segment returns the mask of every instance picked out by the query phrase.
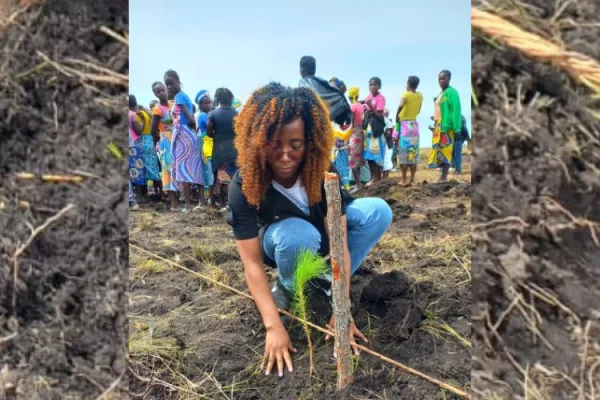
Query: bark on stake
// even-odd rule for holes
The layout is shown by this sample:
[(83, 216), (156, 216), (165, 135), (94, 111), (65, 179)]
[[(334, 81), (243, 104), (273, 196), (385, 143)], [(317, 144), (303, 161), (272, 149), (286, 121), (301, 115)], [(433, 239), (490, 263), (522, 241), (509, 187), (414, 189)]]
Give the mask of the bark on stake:
[(336, 173), (326, 173), (325, 186), (327, 205), (327, 217), (329, 230), (332, 273), (333, 311), (335, 318), (335, 341), (334, 346), (337, 357), (337, 369), (338, 373), (337, 386), (338, 391), (342, 389), (352, 382), (352, 363), (349, 336), (349, 330), (351, 319), (349, 298), (347, 294), (346, 269), (344, 258), (343, 230), (341, 216), (341, 200), (339, 179)]

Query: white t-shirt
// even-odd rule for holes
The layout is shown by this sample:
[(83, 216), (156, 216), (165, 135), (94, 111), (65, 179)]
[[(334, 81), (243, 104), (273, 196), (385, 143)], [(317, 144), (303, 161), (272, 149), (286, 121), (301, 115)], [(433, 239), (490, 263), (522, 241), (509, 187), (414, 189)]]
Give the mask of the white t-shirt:
[(311, 214), (309, 206), (307, 193), (305, 189), (302, 184), (300, 177), (299, 177), (294, 185), (290, 188), (286, 188), (281, 185), (277, 182), (273, 180), (272, 184), (274, 188), (285, 196), (302, 211), (307, 215)]
[(391, 118), (387, 117), (389, 118), (385, 118), (385, 128), (386, 130), (391, 129), (393, 129), (395, 125)]

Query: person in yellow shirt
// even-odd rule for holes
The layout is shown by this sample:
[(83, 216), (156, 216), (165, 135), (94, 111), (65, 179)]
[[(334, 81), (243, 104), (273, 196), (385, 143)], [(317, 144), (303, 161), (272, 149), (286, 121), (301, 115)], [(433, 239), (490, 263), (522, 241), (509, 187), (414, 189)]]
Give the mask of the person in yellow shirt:
[[(419, 127), (417, 119), (420, 112), (423, 100), (423, 94), (416, 91), (421, 80), (416, 76), (409, 76), (407, 83), (406, 90), (402, 95), (396, 116), (396, 127), (399, 135), (398, 140), (398, 161), (402, 174), (401, 186), (409, 186), (413, 184), (419, 159), (419, 153), (420, 149), (419, 140)], [(411, 173), (410, 180), (407, 184), (407, 172), (410, 166)]]
[(335, 145), (332, 150), (332, 160), (345, 188), (348, 190), (350, 186), (349, 149), (349, 139), (352, 132), (352, 127), (349, 127), (344, 131), (336, 122), (331, 122), (335, 140)]

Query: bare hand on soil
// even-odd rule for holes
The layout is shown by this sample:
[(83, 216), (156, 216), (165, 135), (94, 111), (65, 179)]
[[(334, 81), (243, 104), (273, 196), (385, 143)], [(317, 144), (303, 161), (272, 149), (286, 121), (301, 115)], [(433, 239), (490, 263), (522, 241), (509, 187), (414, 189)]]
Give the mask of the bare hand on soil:
[(284, 326), (281, 324), (277, 326), (269, 329), (267, 329), (266, 337), (265, 352), (261, 370), (266, 364), (266, 375), (270, 375), (276, 361), (279, 377), (282, 377), (284, 372), (284, 366), (287, 366), (288, 371), (292, 373), (293, 369), (290, 351), (294, 352), (298, 351), (293, 347), (288, 334)]
[[(352, 321), (349, 328), (349, 340), (352, 347), (355, 355), (357, 356), (360, 354), (360, 350), (357, 346), (356, 341), (356, 336), (367, 344), (368, 342), (367, 338), (363, 334), (356, 326), (354, 322)], [(335, 326), (335, 315), (332, 315), (331, 319), (327, 325), (328, 328), (333, 331)], [(326, 341), (334, 336), (327, 334), (325, 338)], [(337, 355), (334, 350), (334, 358), (337, 358)]]

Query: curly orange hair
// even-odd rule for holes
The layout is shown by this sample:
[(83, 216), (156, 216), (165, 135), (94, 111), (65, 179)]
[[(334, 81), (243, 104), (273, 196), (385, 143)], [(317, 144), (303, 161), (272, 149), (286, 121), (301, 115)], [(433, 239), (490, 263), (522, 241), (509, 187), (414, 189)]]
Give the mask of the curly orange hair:
[(303, 119), (305, 126), (305, 138), (306, 146), (305, 157), (301, 166), (301, 180), (306, 190), (309, 204), (313, 205), (321, 201), (323, 179), (330, 166), (331, 154), (334, 140), (328, 107), (315, 92), (307, 88), (291, 88), (272, 82), (254, 92), (247, 101), (244, 108), (236, 118), (235, 123), (236, 136), (234, 144), (238, 152), (237, 162), (243, 182), (242, 190), (248, 202), (258, 208), (272, 181), (272, 172), (267, 160), (267, 152), (277, 145), (283, 126), (299, 118)]

